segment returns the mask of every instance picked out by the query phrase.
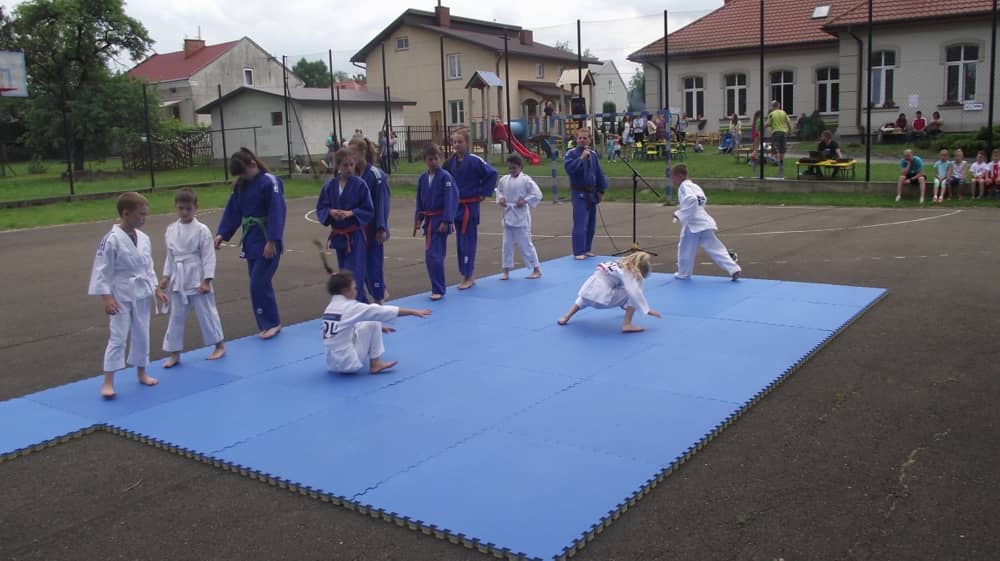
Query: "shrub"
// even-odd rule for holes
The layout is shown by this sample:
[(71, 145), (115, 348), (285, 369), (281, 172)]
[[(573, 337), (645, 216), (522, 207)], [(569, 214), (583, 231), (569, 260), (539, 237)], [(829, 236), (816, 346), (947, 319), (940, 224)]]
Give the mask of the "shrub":
[(47, 167), (43, 161), (40, 156), (34, 156), (27, 166), (27, 170), (29, 174), (39, 175), (47, 172)]

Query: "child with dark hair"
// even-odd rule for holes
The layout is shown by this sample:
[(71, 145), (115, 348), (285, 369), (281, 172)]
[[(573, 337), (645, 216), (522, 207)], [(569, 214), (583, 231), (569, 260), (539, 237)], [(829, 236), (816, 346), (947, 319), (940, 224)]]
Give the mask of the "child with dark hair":
[(233, 191), (226, 205), (215, 236), (215, 246), (218, 250), (224, 241), (230, 240), (238, 229), (242, 230), (240, 257), (246, 259), (250, 278), (250, 296), (252, 308), (262, 339), (270, 339), (282, 330), (272, 280), (277, 270), (283, 248), (283, 233), (286, 216), (286, 209), (282, 181), (270, 173), (266, 165), (262, 162), (247, 148), (242, 148), (233, 154), (230, 161), (230, 172), (236, 179), (233, 186)]
[(327, 246), (336, 250), (339, 268), (352, 271), (355, 278), (362, 288), (357, 295), (360, 302), (368, 302), (363, 289), (366, 270), (366, 253), (370, 240), (366, 239), (364, 228), (373, 216), (373, 205), (367, 184), (355, 174), (357, 163), (355, 153), (347, 149), (341, 149), (335, 155), (336, 175), (323, 185), (316, 206), (317, 218), (323, 225), (331, 227)]
[(523, 159), (516, 153), (507, 158), (509, 174), (500, 178), (496, 190), (496, 202), (502, 209), (501, 223), (503, 227), (502, 258), (503, 275), (499, 279), (508, 281), (510, 272), (514, 264), (514, 245), (519, 246), (524, 263), (532, 268), (532, 273), (525, 278), (536, 279), (542, 276), (539, 259), (531, 238), (531, 215), (530, 208), (537, 206), (543, 197), (541, 190), (532, 178), (523, 172)]
[(365, 285), (360, 292), (364, 292), (365, 287), (375, 302), (381, 304), (388, 296), (384, 278), (384, 243), (390, 238), (389, 229), (389, 216), (391, 204), (391, 194), (386, 174), (374, 164), (377, 157), (373, 143), (363, 139), (350, 142), (350, 148), (354, 153), (357, 160), (357, 174), (367, 183), (373, 206), (373, 217), (368, 221), (365, 232), (367, 239)]
[(322, 318), (322, 331), (328, 371), (339, 373), (355, 373), (362, 369), (367, 359), (370, 374), (384, 372), (397, 365), (398, 361), (385, 361), (381, 359), (384, 349), (382, 334), (394, 332), (394, 328), (381, 324), (402, 316), (413, 316), (424, 318), (432, 314), (430, 309), (420, 310), (391, 306), (357, 302), (357, 286), (351, 271), (341, 271), (330, 276), (327, 285), (331, 298)]
[(454, 179), (447, 171), (440, 167), (440, 151), (435, 145), (428, 145), (424, 151), (423, 158), (427, 169), (418, 180), (415, 216), (414, 235), (422, 228), (425, 239), (425, 261), (431, 284), (431, 300), (440, 300), (446, 292), (446, 281), (444, 266), (448, 236), (451, 232), (458, 210), (459, 191)]

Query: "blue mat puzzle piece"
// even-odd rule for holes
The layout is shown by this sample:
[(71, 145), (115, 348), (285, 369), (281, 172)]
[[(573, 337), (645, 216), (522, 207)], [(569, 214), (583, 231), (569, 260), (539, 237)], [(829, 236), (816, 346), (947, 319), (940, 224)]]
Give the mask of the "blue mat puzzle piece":
[(217, 455), (221, 460), (260, 471), (336, 497), (350, 499), (375, 487), (381, 482), (418, 464), (467, 439), (474, 432), (455, 419), (426, 416), (390, 406), (358, 401), (347, 401), (221, 451)]
[[(283, 328), (280, 334), (269, 340), (263, 340), (254, 335), (226, 342), (227, 354), (218, 360), (210, 361), (203, 360), (214, 350), (213, 345), (182, 354), (182, 362), (210, 371), (221, 372), (232, 376), (243, 377), (255, 375), (265, 371), (297, 362), (323, 353), (321, 338), (321, 324), (319, 320), (311, 320)], [(323, 310), (319, 309), (318, 314)]]
[(873, 301), (881, 297), (887, 292), (886, 289), (844, 285), (820, 284), (797, 282), (783, 281), (778, 284), (774, 285), (761, 292), (759, 296), (766, 299), (784, 300), (852, 306), (860, 308), (868, 305)]
[(157, 386), (144, 386), (137, 381), (134, 369), (126, 369), (116, 374), (115, 389), (118, 397), (107, 401), (99, 395), (103, 376), (98, 376), (45, 390), (25, 396), (29, 400), (90, 419), (92, 423), (102, 423), (232, 382), (240, 378), (220, 372), (215, 372), (188, 365), (165, 370), (157, 363), (152, 363), (147, 369), (148, 373), (160, 381)]
[(490, 430), (464, 442), (390, 479), (364, 494), (360, 502), (454, 534), (461, 534), (532, 557), (551, 559), (576, 540), (640, 488), (658, 471), (657, 466), (592, 451), (533, 439), (529, 437)]
[(628, 386), (628, 370), (616, 369), (617, 379), (585, 381), (517, 415), (500, 425), (499, 430), (584, 449), (597, 451), (666, 468), (719, 425), (742, 405), (737, 403), (678, 394), (636, 386)]
[(743, 301), (717, 314), (715, 318), (744, 321), (761, 324), (781, 325), (835, 331), (864, 309), (865, 306), (829, 304), (788, 300), (766, 299), (762, 297)]
[(0, 438), (0, 457), (41, 444), (60, 437), (80, 431), (94, 425), (93, 420), (47, 406), (25, 398), (17, 398), (0, 402)]

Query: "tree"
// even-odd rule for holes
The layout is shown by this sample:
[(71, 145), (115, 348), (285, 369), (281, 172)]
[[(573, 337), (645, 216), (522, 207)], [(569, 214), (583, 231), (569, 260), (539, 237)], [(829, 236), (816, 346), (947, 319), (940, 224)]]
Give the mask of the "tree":
[(305, 87), (313, 88), (330, 86), (330, 73), (327, 65), (323, 60), (309, 61), (302, 57), (292, 68), (292, 72), (304, 82)]
[(629, 108), (630, 111), (641, 111), (645, 106), (645, 77), (643, 69), (638, 69), (629, 81), (627, 88), (628, 92)]
[[(555, 45), (557, 49), (576, 54), (577, 50), (571, 47), (569, 41), (557, 41)], [(589, 48), (585, 48), (582, 53), (582, 58), (597, 58), (592, 52)]]
[(119, 141), (126, 130), (143, 130), (140, 120), (109, 121), (108, 118), (122, 118), (123, 112), (104, 110), (119, 100), (138, 100), (141, 109), (141, 84), (124, 76), (110, 73), (107, 66), (120, 55), (127, 54), (134, 60), (142, 60), (152, 44), (144, 25), (125, 14), (123, 0), (32, 0), (16, 6), (14, 19), (10, 24), (13, 41), (17, 48), (24, 51), (28, 70), (29, 96), (27, 103), (29, 129), (26, 140), (34, 147), (41, 149), (63, 145), (64, 134), (53, 134), (52, 124), (62, 125), (61, 111), (63, 104), (70, 115), (72, 159), (75, 170), (82, 170), (88, 146), (106, 148)]
[(362, 84), (366, 84), (367, 83), (367, 79), (365, 74), (361, 73), (356, 73), (353, 77), (349, 78), (352, 80), (358, 82)]

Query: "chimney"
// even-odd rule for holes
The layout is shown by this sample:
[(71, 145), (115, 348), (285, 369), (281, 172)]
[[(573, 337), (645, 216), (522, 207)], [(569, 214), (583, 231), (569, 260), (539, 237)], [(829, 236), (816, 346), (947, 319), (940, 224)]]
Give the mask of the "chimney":
[(519, 33), (519, 40), (522, 45), (529, 46), (533, 45), (533, 32), (530, 30), (526, 30), (522, 29)]
[(195, 54), (206, 46), (204, 39), (187, 39), (187, 37), (184, 41), (184, 54), (185, 58), (189, 58)]
[(450, 11), (448, 7), (443, 6), (439, 4), (439, 5), (435, 7), (436, 24), (440, 27), (450, 27)]

